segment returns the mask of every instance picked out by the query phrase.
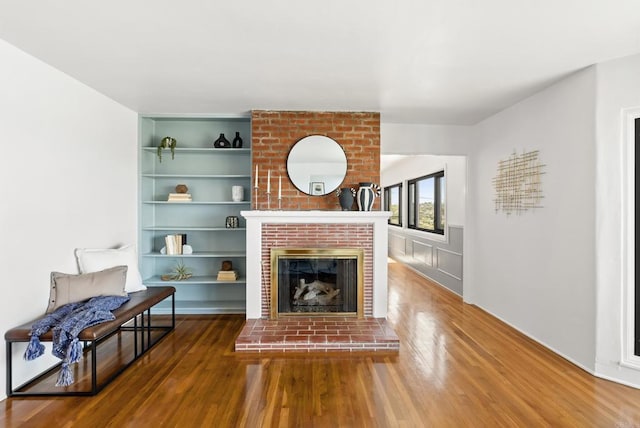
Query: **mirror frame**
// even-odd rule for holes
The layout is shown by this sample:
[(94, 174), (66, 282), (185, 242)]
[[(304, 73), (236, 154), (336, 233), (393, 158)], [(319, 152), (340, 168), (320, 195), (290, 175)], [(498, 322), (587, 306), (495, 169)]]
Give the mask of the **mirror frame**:
[[(324, 196), (330, 194), (340, 187), (346, 177), (348, 164), (346, 153), (341, 145), (335, 140), (327, 136), (314, 134), (302, 138), (295, 143), (291, 148), (287, 156), (286, 167), (289, 179), (294, 186), (302, 193), (312, 196)], [(336, 159), (335, 163), (340, 163), (339, 170), (334, 174), (335, 178), (331, 180), (317, 181), (305, 180), (299, 176), (296, 176), (294, 165), (299, 161), (299, 154), (306, 154), (300, 151), (311, 145), (320, 146), (320, 148), (316, 147), (313, 153), (326, 153), (329, 151), (334, 151)], [(323, 171), (317, 171), (316, 176), (320, 175)], [(341, 175), (340, 180), (336, 177)], [(314, 175), (312, 170), (310, 176)]]

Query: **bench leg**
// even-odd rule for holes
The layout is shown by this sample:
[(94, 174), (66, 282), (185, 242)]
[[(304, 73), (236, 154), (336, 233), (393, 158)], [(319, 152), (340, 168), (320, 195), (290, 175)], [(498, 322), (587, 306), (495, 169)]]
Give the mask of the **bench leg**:
[(145, 328), (145, 315), (144, 311), (140, 314), (141, 320), (140, 332), (141, 338), (141, 354), (144, 353), (146, 348), (145, 343), (145, 334), (144, 336)]
[(6, 340), (6, 393), (7, 397), (11, 397), (13, 389), (12, 386), (12, 342)]
[(92, 366), (91, 371), (91, 382), (92, 394), (96, 394), (98, 392), (97, 379), (97, 352), (96, 339), (91, 342), (91, 352), (92, 356), (91, 361)]
[(138, 350), (138, 318), (137, 314), (134, 318), (134, 330), (133, 328), (134, 334), (134, 356), (136, 359), (139, 355)]
[(147, 343), (149, 347), (151, 343), (151, 310), (150, 307), (147, 311)]

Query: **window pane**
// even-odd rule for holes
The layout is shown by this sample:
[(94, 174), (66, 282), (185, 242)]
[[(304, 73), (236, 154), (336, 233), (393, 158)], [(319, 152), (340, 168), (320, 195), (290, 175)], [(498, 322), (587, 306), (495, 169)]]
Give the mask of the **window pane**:
[(391, 212), (390, 222), (394, 224), (400, 224), (400, 188), (396, 186), (389, 189), (390, 191), (390, 202), (389, 209)]
[(416, 226), (415, 215), (416, 210), (415, 203), (415, 183), (410, 183), (408, 187), (408, 195), (409, 199), (408, 204), (408, 224), (411, 226)]
[(439, 220), (438, 229), (444, 230), (446, 222), (446, 209), (445, 194), (446, 196), (445, 189), (446, 189), (445, 182), (445, 177), (441, 177), (439, 180), (440, 188), (439, 197), (440, 213)]
[(435, 180), (432, 176), (432, 178), (425, 179), (418, 182), (418, 202), (419, 206), (418, 221), (418, 227), (429, 230), (434, 230), (434, 216), (435, 218), (434, 201)]
[(443, 170), (442, 171), (415, 179), (409, 181), (407, 194), (408, 200), (408, 228), (423, 230), (434, 233), (443, 234), (446, 221), (446, 212), (445, 195), (446, 183)]

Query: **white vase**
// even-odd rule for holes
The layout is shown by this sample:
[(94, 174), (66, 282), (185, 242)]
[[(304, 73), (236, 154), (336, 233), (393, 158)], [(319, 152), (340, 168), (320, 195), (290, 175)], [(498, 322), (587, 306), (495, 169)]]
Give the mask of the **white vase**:
[(244, 188), (241, 186), (232, 186), (232, 200), (235, 202), (239, 202), (243, 201), (244, 197)]
[(376, 188), (376, 184), (368, 182), (359, 183), (359, 188), (357, 191), (356, 198), (359, 211), (371, 211), (376, 195), (377, 197)]

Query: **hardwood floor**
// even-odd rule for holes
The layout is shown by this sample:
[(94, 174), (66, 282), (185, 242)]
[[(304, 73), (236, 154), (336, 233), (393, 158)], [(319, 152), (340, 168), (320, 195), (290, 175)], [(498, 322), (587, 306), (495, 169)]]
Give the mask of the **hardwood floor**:
[(176, 330), (131, 367), (96, 397), (74, 398), (16, 398), (5, 400), (0, 410), (0, 426), (12, 427), (398, 427), (545, 427), (640, 427), (640, 391), (593, 377), (477, 308), (462, 303), (460, 298), (429, 282), (401, 265), (391, 263), (389, 269), (389, 322), (400, 338), (400, 352), (395, 355), (358, 354), (249, 356), (233, 353), (233, 344), (244, 323), (243, 316), (179, 316)]

